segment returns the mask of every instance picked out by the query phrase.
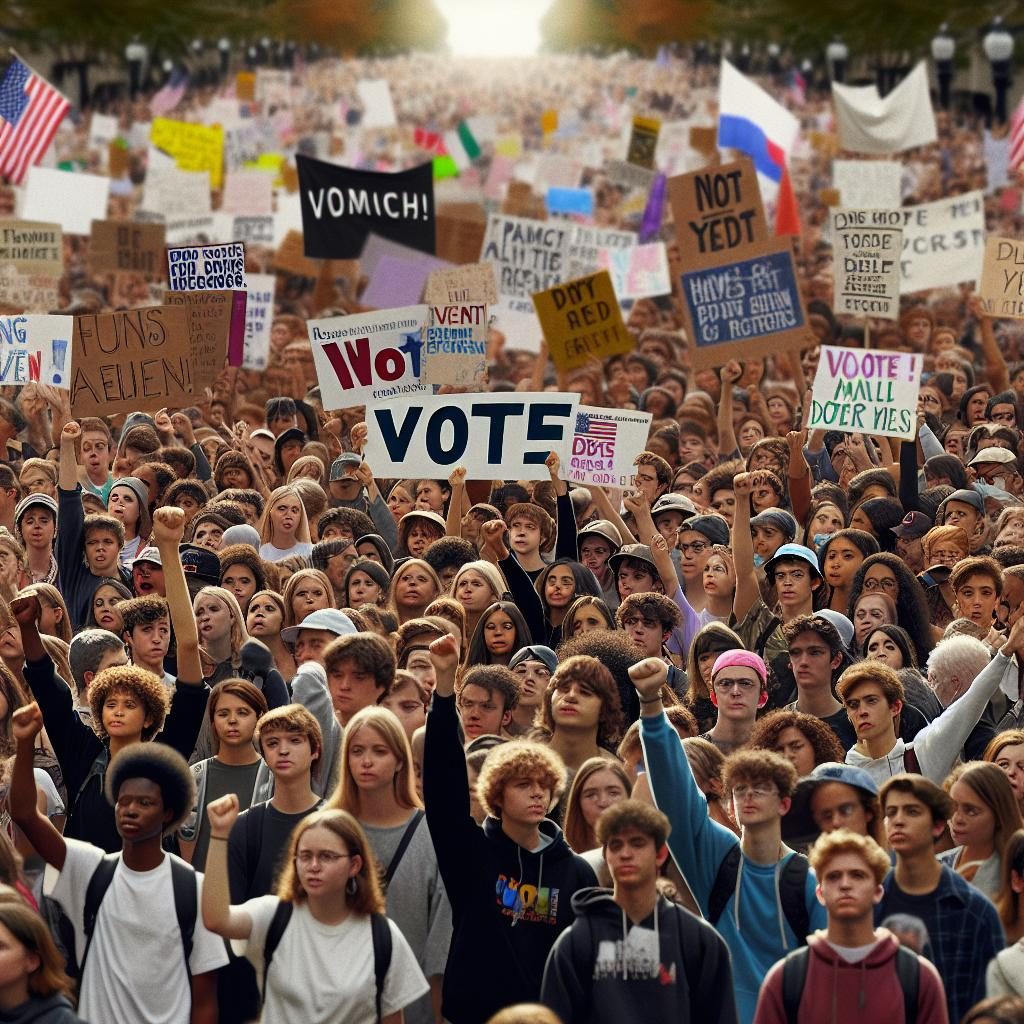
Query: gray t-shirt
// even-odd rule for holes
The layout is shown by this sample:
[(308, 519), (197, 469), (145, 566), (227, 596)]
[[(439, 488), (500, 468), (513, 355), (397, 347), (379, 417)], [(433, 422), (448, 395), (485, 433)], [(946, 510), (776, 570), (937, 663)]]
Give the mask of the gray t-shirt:
[(209, 821), (206, 812), (206, 806), (223, 796), (233, 793), (238, 797), (241, 812), (247, 809), (251, 803), (255, 781), (261, 762), (257, 760), (249, 765), (227, 765), (211, 757), (207, 765), (206, 787), (204, 797), (204, 806), (199, 809), (199, 827), (192, 859), (192, 864), (200, 871), (204, 870), (209, 844)]

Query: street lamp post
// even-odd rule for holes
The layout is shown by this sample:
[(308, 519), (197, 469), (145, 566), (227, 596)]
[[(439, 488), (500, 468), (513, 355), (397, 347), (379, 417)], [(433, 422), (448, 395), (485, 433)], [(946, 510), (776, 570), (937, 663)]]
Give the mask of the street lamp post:
[(844, 83), (847, 62), (849, 55), (849, 48), (838, 38), (829, 43), (826, 49), (826, 60), (833, 82)]
[(125, 58), (128, 65), (130, 97), (132, 100), (136, 99), (141, 86), (142, 70), (148, 56), (148, 48), (135, 36), (127, 45), (125, 49)]
[(227, 75), (229, 67), (230, 59), (231, 44), (229, 38), (223, 37), (218, 41), (217, 47), (220, 61), (220, 74), (222, 79)]
[(948, 26), (944, 22), (931, 42), (931, 53), (935, 63), (939, 94), (940, 106), (944, 109), (949, 109), (950, 101), (951, 84), (953, 75), (953, 60), (955, 52), (955, 42), (948, 30)]
[(995, 117), (1000, 124), (1005, 123), (1007, 118), (1006, 99), (1012, 73), (1012, 59), (1014, 48), (1014, 39), (1003, 23), (1001, 17), (996, 17), (982, 41), (983, 50), (991, 65), (996, 98)]

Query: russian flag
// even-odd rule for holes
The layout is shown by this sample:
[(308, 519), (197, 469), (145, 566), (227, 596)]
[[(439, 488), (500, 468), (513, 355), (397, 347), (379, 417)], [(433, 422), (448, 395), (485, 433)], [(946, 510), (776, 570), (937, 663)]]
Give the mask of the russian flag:
[(750, 156), (757, 171), (765, 200), (776, 200), (776, 235), (800, 235), (799, 214), (788, 171), (788, 159), (799, 131), (799, 123), (796, 117), (758, 85), (746, 77), (727, 61), (723, 59), (720, 80), (718, 145), (720, 149), (733, 149)]

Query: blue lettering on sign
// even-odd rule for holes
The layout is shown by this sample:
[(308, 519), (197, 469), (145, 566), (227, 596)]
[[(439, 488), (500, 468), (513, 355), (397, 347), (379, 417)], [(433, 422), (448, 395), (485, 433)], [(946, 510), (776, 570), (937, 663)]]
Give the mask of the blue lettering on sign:
[(696, 346), (702, 347), (766, 336), (803, 327), (804, 322), (791, 254), (784, 251), (726, 265), (683, 273), (680, 278), (682, 289), (696, 335)]

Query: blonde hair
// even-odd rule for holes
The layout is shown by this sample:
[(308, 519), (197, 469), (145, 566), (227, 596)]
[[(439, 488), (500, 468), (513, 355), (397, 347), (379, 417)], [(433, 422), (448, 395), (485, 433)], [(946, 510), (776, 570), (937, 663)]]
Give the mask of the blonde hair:
[(327, 804), (327, 808), (347, 811), (358, 819), (361, 812), (359, 788), (352, 774), (350, 763), (351, 749), (357, 735), (363, 727), (374, 729), (397, 760), (397, 769), (392, 782), (392, 796), (399, 807), (411, 810), (422, 806), (416, 793), (410, 744), (405, 732), (397, 718), (389, 709), (377, 705), (360, 709), (348, 723), (344, 730), (338, 783)]
[(235, 596), (223, 587), (212, 585), (208, 585), (201, 588), (196, 594), (193, 600), (193, 609), (202, 597), (213, 597), (225, 605), (231, 615), (232, 623), (230, 634), (231, 652), (231, 659), (233, 667), (238, 668), (241, 662), (240, 651), (241, 646), (250, 639), (241, 609)]
[(57, 624), (57, 638), (70, 645), (73, 635), (67, 606), (63, 596), (57, 588), (51, 584), (43, 582), (36, 582), (25, 587), (17, 596), (25, 596), (33, 594), (43, 603), (62, 612), (61, 620)]
[(311, 537), (307, 515), (300, 491), (294, 484), (286, 484), (275, 489), (270, 495), (266, 502), (258, 527), (261, 543), (273, 543), (273, 528), (271, 520), (271, 513), (277, 502), (286, 497), (293, 497), (300, 507), (299, 520), (295, 533), (295, 543), (311, 543)]
[(819, 882), (829, 861), (840, 854), (851, 853), (861, 857), (865, 861), (875, 878), (876, 885), (880, 885), (892, 867), (889, 856), (872, 837), (861, 835), (845, 828), (841, 828), (834, 831), (821, 834), (815, 841), (808, 852), (808, 860)]
[(439, 577), (434, 569), (425, 560), (414, 558), (409, 558), (399, 567), (395, 571), (392, 577), (387, 608), (398, 617), (400, 624), (410, 618), (422, 617), (422, 615), (407, 615), (403, 619), (403, 612), (397, 604), (396, 596), (399, 582), (408, 573), (414, 570), (424, 571), (435, 587), (435, 594), (425, 602), (424, 607), (443, 594), (444, 590)]
[(566, 781), (566, 771), (564, 763), (557, 753), (543, 744), (526, 740), (514, 740), (496, 747), (488, 754), (477, 780), (476, 789), (479, 802), (489, 816), (501, 819), (500, 803), (505, 786), (511, 781), (518, 778), (536, 778), (552, 792), (550, 806), (554, 806), (564, 790)]
[(503, 575), (498, 567), (492, 563), (484, 560), (475, 560), (463, 564), (457, 571), (452, 581), (449, 593), (455, 597), (457, 591), (457, 587), (463, 575), (468, 571), (472, 570), (485, 579), (494, 594), (491, 603), (501, 600), (503, 595), (509, 590)]
[(316, 467), (318, 471), (318, 477), (313, 481), (322, 486), (325, 480), (326, 475), (322, 461), (317, 456), (311, 455), (301, 455), (292, 465), (289, 470), (286, 483), (293, 483), (303, 470), (310, 466)]

